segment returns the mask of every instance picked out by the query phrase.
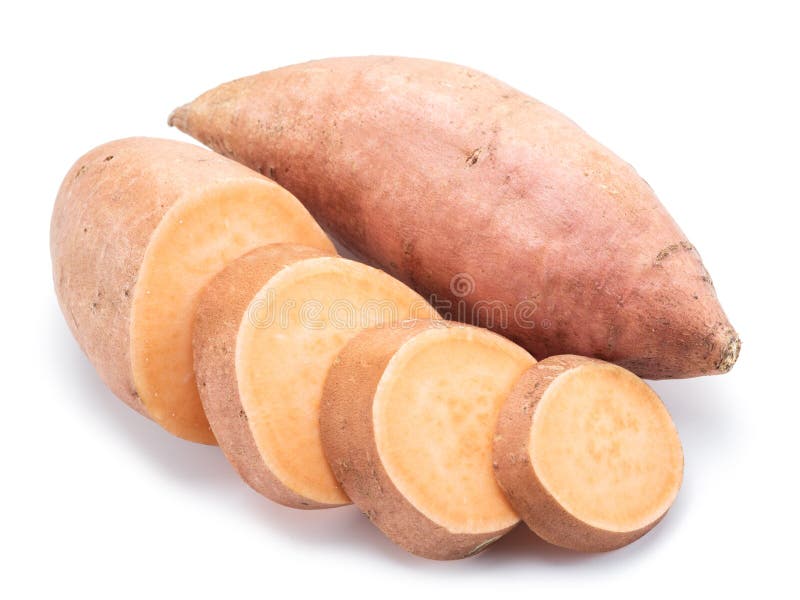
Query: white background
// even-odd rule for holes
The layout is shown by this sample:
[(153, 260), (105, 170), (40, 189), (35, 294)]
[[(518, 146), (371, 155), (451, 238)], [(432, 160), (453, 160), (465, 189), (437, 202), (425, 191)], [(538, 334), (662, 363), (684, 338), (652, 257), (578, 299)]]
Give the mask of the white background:
[[(522, 2), (370, 3), (222, 2), (205, 3), (6, 3), (0, 18), (2, 198), (2, 402), (0, 528), (0, 595), (4, 598), (306, 597), (315, 594), (367, 597), (494, 597), (517, 592), (536, 597), (655, 597), (704, 592), (797, 592), (798, 526), (798, 326), (797, 322), (799, 121), (800, 21), (790, 9), (768, 3), (736, 4), (554, 3), (546, 8)], [(393, 546), (352, 507), (306, 513), (273, 505), (242, 484), (217, 449), (176, 440), (124, 406), (105, 389), (64, 325), (52, 291), (48, 245), (49, 216), (61, 178), (79, 155), (107, 140), (133, 135), (185, 138), (164, 124), (169, 111), (207, 89), (235, 77), (314, 58), (357, 54), (395, 54), (451, 60), (483, 70), (560, 109), (628, 161), (648, 180), (703, 255), (728, 314), (745, 342), (740, 362), (728, 376), (654, 384), (677, 422), (686, 455), (685, 483), (675, 506), (657, 530), (625, 549), (603, 555), (578, 555), (546, 546), (521, 527), (476, 559), (442, 563), (416, 558)]]

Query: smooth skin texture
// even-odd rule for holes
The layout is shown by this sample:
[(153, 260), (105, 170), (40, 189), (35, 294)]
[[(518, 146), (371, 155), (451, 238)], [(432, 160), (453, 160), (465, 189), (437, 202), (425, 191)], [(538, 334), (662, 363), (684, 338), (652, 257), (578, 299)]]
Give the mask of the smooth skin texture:
[(392, 57), (330, 58), (282, 68), (223, 84), (173, 112), (168, 122), (214, 149), (259, 171), (291, 190), (344, 246), (429, 296), (445, 316), (489, 327), (517, 342), (538, 357), (569, 353), (598, 357), (623, 366), (648, 379), (686, 377), (728, 372), (738, 357), (740, 341), (719, 304), (710, 278), (697, 251), (635, 170), (555, 110), (497, 80), (466, 67), (427, 60)]
[(132, 408), (149, 417), (176, 436), (212, 445), (215, 441), (202, 408), (193, 373), (191, 327), (200, 291), (225, 264), (254, 248), (271, 242), (296, 241), (334, 253), (332, 244), (300, 203), (277, 184), (241, 165), (199, 147), (180, 142), (148, 138), (129, 138), (102, 145), (79, 159), (66, 176), (57, 197), (51, 223), (51, 251), (54, 280), (59, 303), (75, 338), (110, 389)]
[(415, 321), (390, 329), (368, 329), (354, 338), (341, 352), (330, 371), (325, 385), (320, 420), (323, 448), (336, 477), (349, 497), (390, 539), (408, 551), (427, 558), (454, 559), (476, 554), (498, 539), (520, 520), (494, 480), (492, 469), (492, 443), (498, 412), (515, 381), (535, 361), (524, 349), (487, 330), (452, 323)]
[(522, 518), (535, 533), (553, 544), (580, 551), (607, 551), (631, 543), (652, 529), (663, 517), (676, 498), (682, 480), (683, 454), (676, 429), (665, 407), (653, 390), (632, 373), (609, 363), (578, 356), (548, 357), (525, 372), (516, 384), (501, 412), (494, 441), (494, 467), (497, 480)]
[(371, 267), (300, 246), (280, 244), (259, 248), (235, 261), (210, 283), (203, 295), (194, 326), (195, 369), (205, 410), (220, 446), (245, 481), (262, 494), (278, 503), (297, 508), (325, 508), (349, 503), (323, 455), (319, 430), (319, 409), (325, 377), (339, 350), (364, 327), (388, 324), (412, 317), (439, 318), (436, 312), (422, 297), (394, 278)]

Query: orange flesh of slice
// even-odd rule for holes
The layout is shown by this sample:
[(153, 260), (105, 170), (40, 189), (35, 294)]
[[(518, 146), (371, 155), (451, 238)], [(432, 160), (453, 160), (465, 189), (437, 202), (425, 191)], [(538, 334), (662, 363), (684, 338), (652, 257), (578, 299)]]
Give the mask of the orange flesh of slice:
[(319, 409), (326, 375), (337, 354), (361, 329), (378, 323), (413, 318), (439, 318), (434, 310), (416, 293), (387, 274), (359, 263), (336, 257), (324, 257), (305, 260), (292, 264), (275, 275), (251, 302), (248, 316), (242, 322), (237, 339), (236, 369), (241, 401), (258, 449), (267, 466), (286, 486), (302, 496), (324, 504), (342, 504), (350, 502), (334, 477), (324, 456), (319, 433)]
[(552, 383), (537, 405), (534, 415), (529, 447), (531, 462), (542, 484), (564, 509), (583, 522), (604, 530), (618, 532), (634, 531), (652, 523), (663, 515), (676, 497), (682, 479), (683, 455), (676, 429), (666, 409), (656, 394), (639, 377), (612, 365), (583, 365), (567, 372)]
[(515, 524), (518, 518), (495, 481), (492, 466), (492, 441), (499, 411), (516, 380), (535, 360), (521, 348), (501, 337), (481, 329), (456, 327), (428, 330), (407, 341), (392, 358), (379, 383), (373, 405), (373, 418), (376, 444), (383, 466), (400, 493), (425, 516), (453, 533), (477, 533), (497, 531)]
[(136, 387), (149, 415), (171, 433), (193, 441), (214, 444), (214, 439), (203, 410), (194, 379), (191, 332), (193, 319), (201, 291), (211, 278), (229, 262), (252, 249), (269, 243), (294, 242), (332, 251), (333, 247), (320, 228), (292, 197), (268, 184), (251, 184), (230, 184), (181, 201), (170, 209), (153, 234), (140, 269), (134, 296), (131, 326), (131, 356)]

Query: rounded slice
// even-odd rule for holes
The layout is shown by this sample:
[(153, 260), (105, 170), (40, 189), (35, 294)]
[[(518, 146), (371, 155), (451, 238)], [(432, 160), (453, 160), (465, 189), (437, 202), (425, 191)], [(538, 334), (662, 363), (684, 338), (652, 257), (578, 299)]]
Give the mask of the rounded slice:
[(275, 242), (297, 242), (333, 253), (332, 243), (295, 197), (275, 183), (240, 164), (193, 145), (175, 141), (149, 138), (130, 138), (104, 144), (80, 158), (65, 177), (56, 201), (51, 224), (51, 248), (55, 285), (60, 304), (72, 332), (105, 382), (122, 400), (175, 435), (195, 442), (215, 443), (200, 402), (192, 367), (191, 325), (201, 290), (225, 264), (256, 247)]
[(244, 253), (265, 243), (284, 241), (304, 242), (332, 252), (329, 242), (308, 215), (300, 211), (293, 197), (265, 182), (236, 184), (232, 182), (187, 199), (167, 213), (152, 236), (141, 267), (133, 301), (131, 321), (131, 353), (135, 381), (148, 413), (154, 420), (178, 435), (199, 441), (214, 442), (199, 399), (193, 370), (191, 333), (193, 319), (201, 291), (211, 278), (227, 264)]
[(334, 473), (349, 497), (390, 539), (413, 554), (436, 559), (459, 559), (479, 552), (512, 528), (519, 519), (493, 478), (491, 445), (499, 409), (520, 373), (536, 362), (528, 353), (511, 342), (484, 329), (444, 322), (414, 321), (392, 328), (372, 328), (358, 335), (342, 351), (327, 376), (320, 419), (323, 447)]
[(438, 318), (437, 313), (424, 299), (399, 281), (374, 268), (302, 246), (274, 245), (260, 248), (233, 262), (207, 286), (196, 315), (194, 334), (195, 370), (203, 404), (219, 445), (245, 481), (262, 494), (279, 503), (298, 508), (320, 508), (350, 503), (335, 479), (323, 455), (319, 431), (319, 409), (325, 377), (339, 350), (364, 327), (420, 316)]
[(516, 510), (531, 529), (545, 540), (559, 546), (582, 551), (607, 551), (626, 545), (642, 536), (659, 522), (676, 498), (682, 480), (683, 454), (677, 431), (666, 409), (654, 391), (633, 373), (612, 364), (578, 356), (551, 356), (527, 370), (514, 387), (501, 412), (494, 441), (495, 476)]

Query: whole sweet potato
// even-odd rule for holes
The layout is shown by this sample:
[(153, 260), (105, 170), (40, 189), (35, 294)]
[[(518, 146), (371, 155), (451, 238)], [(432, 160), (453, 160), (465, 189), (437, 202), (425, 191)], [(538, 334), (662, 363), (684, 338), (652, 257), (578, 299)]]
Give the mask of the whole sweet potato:
[(430, 296), (442, 314), (489, 327), (522, 344), (538, 358), (567, 352), (607, 359), (648, 378), (687, 377), (728, 371), (737, 359), (741, 342), (718, 303), (713, 286), (696, 250), (637, 172), (557, 111), (488, 76), (464, 67), (427, 60), (386, 57), (327, 59), (283, 68), (224, 84), (173, 112), (169, 122), (221, 153), (260, 171), (290, 190), (343, 245)]

